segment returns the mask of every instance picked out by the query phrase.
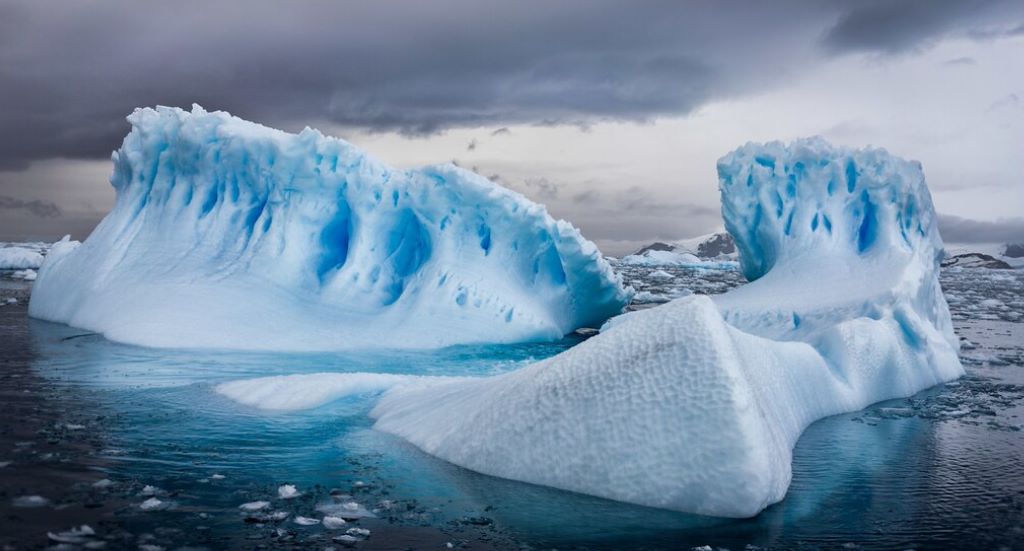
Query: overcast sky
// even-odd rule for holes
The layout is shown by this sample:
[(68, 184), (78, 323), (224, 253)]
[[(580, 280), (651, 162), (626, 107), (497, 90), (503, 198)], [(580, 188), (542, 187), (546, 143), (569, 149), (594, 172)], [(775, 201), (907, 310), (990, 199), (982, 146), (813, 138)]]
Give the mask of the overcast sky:
[(389, 163), (405, 167), (453, 160), (547, 205), (554, 215), (570, 220), (612, 255), (642, 243), (690, 237), (721, 228), (714, 161), (741, 143), (821, 134), (837, 144), (880, 146), (923, 163), (948, 242), (1024, 242), (1024, 185), (1019, 168), (1024, 160), (1024, 2), (960, 0), (759, 2), (526, 1), (294, 2), (120, 2), (0, 0), (0, 239), (55, 238), (69, 232), (81, 239), (112, 205), (109, 156), (129, 129), (124, 117), (138, 106), (199, 104), (293, 132), (310, 125), (358, 144)]

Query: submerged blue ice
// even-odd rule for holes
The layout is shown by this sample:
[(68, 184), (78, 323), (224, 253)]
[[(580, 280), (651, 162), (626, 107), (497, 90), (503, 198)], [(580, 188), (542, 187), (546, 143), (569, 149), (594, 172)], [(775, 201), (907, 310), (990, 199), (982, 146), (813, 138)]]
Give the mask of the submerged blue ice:
[(190, 112), (171, 108), (139, 109), (128, 118), (133, 128), (113, 157), (117, 205), (80, 248), (66, 243), (55, 249), (40, 272), (31, 301), (31, 316), (97, 331), (114, 340), (153, 346), (295, 350), (371, 348), (429, 348), (464, 343), (553, 340), (579, 327), (595, 327), (622, 309), (630, 297), (594, 245), (567, 222), (553, 220), (542, 207), (471, 172), (446, 164), (415, 170), (393, 170), (348, 143), (307, 128), (296, 136), (197, 107)]

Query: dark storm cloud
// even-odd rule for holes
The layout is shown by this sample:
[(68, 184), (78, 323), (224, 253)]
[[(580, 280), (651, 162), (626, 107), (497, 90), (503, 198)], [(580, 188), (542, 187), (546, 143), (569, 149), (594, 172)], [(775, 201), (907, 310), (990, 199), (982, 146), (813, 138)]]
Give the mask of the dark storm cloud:
[(827, 32), (822, 41), (824, 46), (833, 53), (867, 52), (893, 54), (919, 49), (948, 34), (961, 34), (976, 39), (986, 39), (1012, 35), (1016, 27), (1006, 28), (998, 26), (1009, 18), (1024, 18), (1024, 10), (1018, 0), (864, 0), (849, 3), (849, 8)]
[(711, 100), (754, 92), (784, 81), (805, 62), (814, 62), (819, 37), (831, 51), (899, 51), (957, 27), (961, 19), (989, 33), (993, 14), (1003, 15), (1003, 33), (1014, 31), (1006, 23), (1009, 3), (979, 1), (759, 2), (569, 0), (558, 2), (519, 2), (460, 0), (401, 2), (305, 0), (286, 4), (266, 1), (204, 2), (0, 1), (0, 170), (23, 168), (33, 160), (58, 157), (99, 158), (108, 155), (128, 129), (123, 117), (136, 107), (160, 104), (189, 107), (193, 102), (292, 130), (321, 123), (423, 134), (458, 126), (521, 124), (589, 124), (605, 120), (644, 121), (660, 116), (685, 114)]
[(440, 1), (436, 2), (333, 2), (313, 0), (285, 4), (274, 2), (150, 2), (0, 1), (0, 161), (0, 170), (23, 168), (33, 160), (58, 157), (99, 158), (108, 155), (128, 129), (123, 117), (137, 106), (199, 104), (291, 130), (322, 123), (423, 134), (452, 127), (511, 124), (589, 124), (605, 120), (644, 121), (663, 115), (684, 114), (712, 99), (755, 91), (785, 77), (787, 64), (777, 60), (797, 56), (835, 14), (835, 8), (812, 2), (749, 3), (580, 0), (557, 2)]
[(951, 215), (939, 214), (938, 219), (940, 232), (944, 241), (948, 243), (1024, 243), (1024, 218), (1003, 219), (995, 221), (982, 221), (963, 218)]
[(1024, 22), (1019, 24), (1008, 26), (1003, 26), (997, 25), (992, 27), (976, 29), (971, 30), (968, 34), (971, 38), (978, 40), (987, 40), (1020, 36), (1024, 35)]
[(52, 218), (60, 216), (61, 212), (55, 203), (47, 201), (37, 200), (24, 200), (4, 195), (0, 195), (0, 209), (9, 210), (19, 210), (27, 212), (37, 217), (44, 218)]

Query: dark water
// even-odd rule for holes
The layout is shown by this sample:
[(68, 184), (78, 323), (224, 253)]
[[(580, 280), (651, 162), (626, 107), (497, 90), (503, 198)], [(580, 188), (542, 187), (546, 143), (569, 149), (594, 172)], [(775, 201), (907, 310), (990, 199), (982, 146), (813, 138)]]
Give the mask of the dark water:
[[(120, 345), (72, 328), (27, 319), (27, 283), (2, 282), (0, 297), (18, 296), (20, 303), (0, 307), (0, 393), (4, 410), (0, 430), (0, 480), (0, 543), (22, 548), (50, 546), (124, 548), (355, 548), (359, 549), (528, 548), (661, 549), (698, 547), (796, 549), (1024, 549), (1024, 275), (1020, 271), (960, 270), (942, 274), (963, 346), (967, 377), (906, 399), (877, 404), (863, 411), (824, 419), (808, 428), (795, 449), (793, 483), (785, 500), (750, 520), (725, 520), (654, 510), (479, 475), (431, 458), (399, 439), (373, 431), (367, 413), (374, 396), (351, 397), (308, 411), (275, 414), (238, 405), (212, 391), (217, 382), (273, 374), (333, 371), (364, 371), (430, 374), (485, 374), (509, 370), (572, 346), (578, 339), (543, 345), (463, 347), (428, 353), (276, 355), (151, 350)], [(673, 278), (651, 277), (651, 268), (622, 268), (652, 302), (692, 292), (721, 292), (743, 282), (735, 272), (664, 269)], [(340, 529), (295, 524), (296, 516), (322, 518), (325, 507), (351, 519)], [(292, 483), (302, 495), (280, 500), (278, 487)], [(238, 505), (260, 500), (270, 502), (263, 511), (245, 512)], [(24, 507), (27, 495), (47, 500), (38, 507)], [(351, 526), (370, 530), (369, 536), (356, 532), (337, 542)], [(85, 523), (94, 534), (66, 531)]]

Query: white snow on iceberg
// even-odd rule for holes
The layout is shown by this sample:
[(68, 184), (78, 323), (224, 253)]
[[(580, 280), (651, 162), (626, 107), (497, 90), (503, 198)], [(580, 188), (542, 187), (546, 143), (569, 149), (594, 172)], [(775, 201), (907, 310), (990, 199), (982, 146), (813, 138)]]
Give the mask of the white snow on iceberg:
[(736, 263), (728, 260), (703, 260), (692, 253), (686, 252), (659, 250), (649, 250), (642, 253), (624, 256), (618, 262), (623, 265), (653, 267), (675, 267), (721, 269), (736, 269)]
[(28, 248), (16, 246), (0, 247), (0, 270), (21, 270), (38, 269), (44, 260), (43, 255), (36, 251)]
[(115, 168), (111, 181), (118, 195), (115, 208), (80, 247), (49, 256), (39, 273), (30, 304), (31, 316), (97, 331), (114, 340), (153, 346), (296, 350), (391, 347), (426, 348), (473, 342), (508, 342), (555, 339), (579, 327), (594, 327), (621, 311), (630, 297), (596, 248), (568, 223), (552, 219), (544, 208), (477, 175), (448, 164), (416, 170), (393, 170), (345, 142), (308, 129), (295, 136), (195, 106), (191, 112), (170, 108), (138, 109), (128, 119), (133, 128), (113, 157)]
[(847, 150), (813, 138), (792, 143), (748, 144), (719, 160), (718, 168), (726, 228), (735, 238), (749, 284), (717, 297), (691, 296), (614, 318), (594, 337), (557, 356), (501, 376), (420, 386), (397, 386), (385, 393), (373, 412), (378, 429), (402, 436), (428, 453), (479, 472), (638, 504), (717, 516), (748, 517), (783, 498), (791, 479), (791, 451), (802, 431), (816, 419), (909, 394), (962, 375), (957, 342), (937, 279), (942, 246), (929, 193), (919, 164), (898, 159), (879, 149)]

